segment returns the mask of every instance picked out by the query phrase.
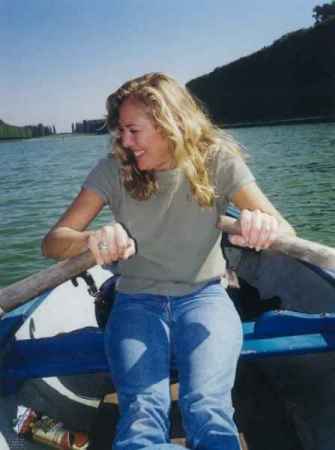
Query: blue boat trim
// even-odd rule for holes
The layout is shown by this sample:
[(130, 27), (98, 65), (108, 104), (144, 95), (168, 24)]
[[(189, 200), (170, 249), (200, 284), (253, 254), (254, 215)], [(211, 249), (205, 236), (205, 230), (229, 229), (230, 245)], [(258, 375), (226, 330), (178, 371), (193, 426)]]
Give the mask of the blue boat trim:
[(270, 357), (278, 356), (306, 354), (326, 352), (333, 351), (335, 348), (335, 332), (330, 333), (319, 333), (307, 335), (289, 336), (260, 339), (252, 339), (245, 341), (241, 356), (244, 359), (250, 359)]
[(269, 311), (260, 316), (255, 323), (254, 332), (254, 337), (259, 338), (276, 337), (302, 335), (314, 334), (326, 332), (335, 332), (335, 313), (329, 313), (315, 314), (292, 312), (294, 311), (278, 310), (273, 311)]
[[(102, 331), (95, 327), (88, 327), (69, 333), (61, 334), (53, 337), (15, 341), (9, 350), (2, 358), (0, 369), (0, 375), (2, 383), (17, 381), (34, 378), (108, 372), (108, 365), (104, 350), (104, 336)], [(246, 359), (262, 358), (283, 355), (326, 352), (335, 350), (335, 314), (305, 314), (288, 311), (272, 311), (264, 314), (255, 322), (243, 323), (244, 341), (241, 358)]]
[(15, 309), (10, 312), (3, 315), (0, 320), (0, 350), (1, 354), (6, 345), (13, 339), (15, 334), (25, 321), (40, 305), (47, 297), (52, 290), (48, 290), (36, 298), (25, 304)]

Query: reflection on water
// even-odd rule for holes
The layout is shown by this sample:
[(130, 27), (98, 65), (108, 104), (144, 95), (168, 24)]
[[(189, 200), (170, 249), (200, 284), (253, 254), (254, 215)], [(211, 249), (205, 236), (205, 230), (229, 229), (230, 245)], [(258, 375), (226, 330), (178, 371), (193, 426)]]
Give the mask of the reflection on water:
[[(1, 169), (0, 186), (1, 195), (0, 208), (0, 286), (4, 286), (37, 271), (50, 263), (40, 256), (40, 239), (61, 214), (79, 190), (86, 175), (97, 159), (106, 154), (109, 147), (109, 138), (105, 136), (58, 136), (24, 141), (0, 142), (0, 165)], [(304, 125), (235, 129), (230, 132), (249, 150), (249, 163), (260, 185), (276, 206), (296, 228), (300, 236), (335, 246), (335, 195), (334, 186), (335, 164), (335, 124), (320, 124), (318, 125)], [(96, 221), (97, 225), (107, 221), (110, 216), (107, 209)]]
[(249, 163), (256, 175), (259, 184), (277, 207), (296, 228), (300, 236), (308, 239), (317, 240), (329, 245), (335, 246), (335, 193), (334, 186), (335, 164), (335, 124), (319, 124), (317, 125), (309, 125), (266, 127), (233, 130), (233, 134), (243, 144), (247, 146), (250, 156)]

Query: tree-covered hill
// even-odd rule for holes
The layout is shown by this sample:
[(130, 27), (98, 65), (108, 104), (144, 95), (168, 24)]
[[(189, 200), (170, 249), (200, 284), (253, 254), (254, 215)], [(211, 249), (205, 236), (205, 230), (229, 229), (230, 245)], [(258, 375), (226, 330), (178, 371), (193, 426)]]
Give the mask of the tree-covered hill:
[(29, 125), (21, 127), (12, 125), (6, 123), (0, 119), (0, 140), (9, 139), (24, 139), (28, 138), (45, 136), (56, 133), (55, 127), (45, 126), (43, 124), (33, 125)]
[(270, 46), (222, 67), (216, 68), (213, 72), (190, 81), (187, 85), (191, 92), (204, 103), (212, 118), (220, 124), (226, 124), (250, 122), (262, 122), (301, 118), (321, 117), (328, 118), (335, 115), (335, 16), (318, 24), (311, 28), (303, 29), (284, 35)]

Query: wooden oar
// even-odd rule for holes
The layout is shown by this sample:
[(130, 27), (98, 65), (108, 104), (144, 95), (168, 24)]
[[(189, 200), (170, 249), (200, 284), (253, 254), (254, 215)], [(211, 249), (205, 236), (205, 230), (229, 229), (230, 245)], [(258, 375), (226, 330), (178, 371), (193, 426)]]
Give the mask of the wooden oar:
[[(321, 244), (300, 238), (295, 236), (285, 235), (280, 235), (273, 243), (270, 248), (281, 253), (315, 265), (325, 269), (335, 270), (335, 249)], [(217, 225), (220, 229), (229, 234), (242, 234), (238, 220), (232, 218), (227, 216), (221, 216)]]
[(94, 257), (90, 251), (86, 251), (80, 255), (65, 260), (20, 281), (0, 290), (0, 317), (5, 313), (10, 311), (23, 304), (47, 290), (55, 287), (84, 271), (88, 269), (96, 264)]
[[(27, 278), (0, 290), (0, 316), (4, 313), (12, 310), (44, 292), (44, 291), (55, 287), (93, 266), (95, 262), (91, 253), (88, 251), (80, 255), (61, 262), (53, 266)], [(335, 250), (329, 247), (297, 237), (282, 235), (272, 244), (271, 249), (275, 250), (292, 257), (308, 262), (326, 269), (335, 269)], [(240, 228), (237, 220), (222, 215), (217, 226), (227, 233), (232, 234), (240, 234)]]

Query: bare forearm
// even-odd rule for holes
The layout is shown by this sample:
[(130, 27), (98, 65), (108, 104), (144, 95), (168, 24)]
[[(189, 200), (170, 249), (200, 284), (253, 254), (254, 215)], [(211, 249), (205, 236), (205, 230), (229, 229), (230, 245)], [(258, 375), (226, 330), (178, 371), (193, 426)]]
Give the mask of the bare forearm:
[(241, 188), (233, 197), (233, 202), (241, 211), (245, 209), (252, 211), (257, 210), (276, 218), (279, 226), (278, 231), (279, 234), (285, 234), (294, 235), (296, 234), (294, 229), (283, 217), (270, 201), (259, 188), (256, 183), (249, 183)]
[(279, 234), (281, 234), (296, 235), (296, 231), (295, 230), (290, 223), (285, 220), (282, 216), (278, 217), (277, 216), (279, 223)]
[(61, 227), (52, 230), (46, 235), (42, 242), (42, 251), (43, 255), (49, 258), (60, 260), (66, 259), (73, 256), (76, 256), (88, 249), (87, 245), (89, 236), (91, 232), (89, 231), (79, 231), (66, 227)]
[(278, 234), (287, 234), (293, 236), (297, 235), (296, 234), (295, 230), (292, 226), (280, 213), (276, 211), (276, 213), (271, 215), (274, 215), (278, 221), (279, 226), (278, 230)]

